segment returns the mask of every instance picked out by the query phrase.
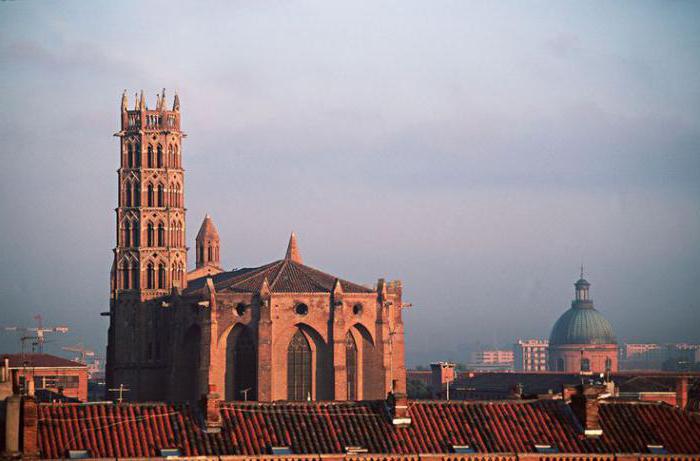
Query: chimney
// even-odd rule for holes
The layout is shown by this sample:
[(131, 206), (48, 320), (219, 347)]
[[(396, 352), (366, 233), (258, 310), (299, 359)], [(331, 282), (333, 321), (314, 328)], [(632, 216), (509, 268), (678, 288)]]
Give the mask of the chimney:
[(389, 393), (387, 400), (387, 404), (393, 425), (399, 427), (406, 427), (410, 426), (412, 421), (410, 416), (408, 413), (408, 401), (406, 393)]
[(676, 405), (681, 409), (685, 409), (687, 405), (688, 401), (688, 377), (679, 377), (676, 383)]
[(20, 416), (21, 396), (14, 394), (5, 399), (5, 407), (6, 412), (5, 419), (5, 445), (2, 454), (9, 456), (19, 453), (20, 447)]
[(38, 440), (38, 408), (33, 396), (27, 396), (22, 399), (22, 413), (21, 417), (22, 423), (22, 447), (23, 459), (33, 459), (39, 457)]
[(205, 430), (208, 433), (216, 433), (220, 432), (223, 425), (220, 409), (220, 397), (216, 390), (216, 385), (210, 383), (209, 388), (209, 392), (202, 397), (201, 403), (204, 416)]
[(590, 384), (573, 386), (566, 385), (563, 392), (564, 400), (568, 400), (574, 413), (584, 428), (584, 436), (593, 438), (601, 436), (603, 432), (599, 420), (600, 401), (609, 396), (606, 385)]
[[(448, 387), (455, 378), (455, 364), (448, 362), (436, 362), (431, 364), (431, 385), (433, 398), (443, 398), (443, 387), (446, 394), (448, 391)], [(449, 399), (449, 395), (445, 396), (450, 400)]]

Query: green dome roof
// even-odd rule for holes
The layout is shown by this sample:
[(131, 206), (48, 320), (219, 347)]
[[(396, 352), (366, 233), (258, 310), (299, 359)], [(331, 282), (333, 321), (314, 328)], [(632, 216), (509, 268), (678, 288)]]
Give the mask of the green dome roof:
[(561, 316), (554, 325), (550, 337), (549, 345), (586, 344), (616, 344), (617, 342), (611, 325), (594, 307), (588, 292), (590, 285), (583, 277), (583, 272), (581, 278), (575, 283), (576, 291), (576, 298), (572, 303), (572, 307)]
[(550, 337), (550, 345), (581, 344), (616, 344), (617, 342), (612, 328), (610, 324), (590, 303), (589, 306), (584, 307), (575, 304), (558, 319), (553, 328)]

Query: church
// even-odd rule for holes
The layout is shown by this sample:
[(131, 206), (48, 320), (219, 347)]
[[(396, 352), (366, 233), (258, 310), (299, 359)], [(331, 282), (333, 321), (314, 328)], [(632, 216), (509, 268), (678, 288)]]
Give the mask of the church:
[(389, 392), (402, 394), (406, 391), (402, 289), (402, 282), (380, 279), (370, 287), (348, 281), (306, 265), (293, 232), (282, 258), (259, 267), (225, 270), (220, 266), (220, 236), (212, 218), (207, 214), (195, 239), (196, 267), (188, 271), (182, 141), (186, 135), (181, 131), (179, 97), (167, 108), (165, 92), (157, 96), (155, 109), (148, 108), (142, 91), (131, 109), (125, 92), (121, 101), (121, 130), (114, 135), (120, 140), (120, 166), (118, 170), (118, 206), (116, 210), (116, 242), (111, 277), (107, 365), (107, 388), (122, 388), (125, 401), (193, 401), (214, 393), (224, 400), (291, 401), (320, 400), (365, 400), (385, 398)]

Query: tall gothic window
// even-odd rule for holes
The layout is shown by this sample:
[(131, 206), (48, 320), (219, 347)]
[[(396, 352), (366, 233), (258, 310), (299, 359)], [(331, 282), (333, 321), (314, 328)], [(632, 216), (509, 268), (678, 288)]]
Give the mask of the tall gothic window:
[(163, 166), (163, 150), (162, 145), (159, 144), (157, 147), (157, 166), (158, 168), (162, 168)]
[(142, 165), (141, 164), (141, 148), (140, 143), (136, 143), (135, 148), (135, 166), (139, 167), (139, 169)]
[(141, 195), (141, 190), (137, 181), (133, 185), (134, 206), (140, 206), (141, 202), (141, 198), (140, 193)]
[(150, 183), (147, 188), (147, 204), (150, 208), (154, 206), (154, 191), (153, 187)]
[(153, 168), (154, 164), (154, 157), (153, 146), (149, 144), (147, 151), (147, 163), (149, 168)]
[(163, 223), (159, 223), (158, 228), (157, 234), (158, 236), (158, 246), (161, 247), (165, 246), (165, 229)]
[(353, 335), (349, 332), (348, 332), (345, 339), (346, 359), (347, 387), (347, 400), (357, 400), (357, 387), (358, 383), (357, 374), (357, 347)]
[(133, 206), (132, 199), (132, 187), (130, 183), (126, 183), (125, 188), (125, 206)]
[(136, 221), (133, 225), (132, 233), (133, 231), (132, 242), (133, 246), (138, 246), (140, 241), (139, 236), (139, 225)]
[(227, 338), (226, 373), (226, 400), (257, 400), (257, 353), (255, 343), (251, 329), (247, 327), (243, 327), (243, 329), (238, 328), (231, 330)]
[(164, 264), (160, 263), (158, 269), (158, 288), (165, 288), (166, 286), (166, 270)]
[(288, 347), (288, 371), (287, 376), (288, 400), (293, 401), (301, 401), (306, 400), (311, 397), (311, 390), (312, 376), (311, 363), (312, 355), (310, 346), (306, 338), (300, 330), (297, 330)]
[(127, 165), (128, 167), (132, 167), (134, 166), (133, 147), (129, 142), (128, 147)]
[(128, 266), (124, 266), (121, 270), (121, 276), (122, 288), (125, 289), (129, 289), (129, 273)]
[(162, 184), (158, 184), (157, 195), (157, 202), (159, 207), (161, 207), (165, 206), (164, 201), (164, 188)]
[(131, 285), (132, 289), (138, 289), (139, 287), (139, 277), (140, 273), (138, 264), (136, 263), (132, 263), (131, 270)]
[(149, 247), (153, 247), (154, 245), (154, 227), (152, 223), (149, 223), (147, 227), (147, 246)]
[(148, 289), (153, 289), (155, 286), (155, 272), (154, 267), (152, 263), (147, 264), (147, 282), (146, 284)]
[(124, 229), (123, 233), (124, 237), (123, 244), (124, 246), (129, 247), (131, 246), (131, 229), (130, 222), (126, 221), (124, 225)]

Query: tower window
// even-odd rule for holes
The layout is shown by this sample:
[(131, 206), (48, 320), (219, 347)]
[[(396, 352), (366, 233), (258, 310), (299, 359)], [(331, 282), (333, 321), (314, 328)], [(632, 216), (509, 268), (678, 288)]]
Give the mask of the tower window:
[(159, 222), (158, 229), (158, 246), (161, 247), (165, 246), (165, 229), (163, 224)]
[(130, 183), (126, 183), (125, 186), (125, 201), (124, 205), (129, 207), (133, 205), (132, 202), (132, 187)]
[(154, 205), (154, 191), (153, 186), (149, 183), (147, 190), (147, 203), (149, 207), (153, 207)]
[(136, 166), (140, 168), (141, 166), (141, 148), (140, 143), (136, 143), (135, 148), (135, 160)]
[(153, 247), (154, 245), (154, 227), (152, 223), (149, 223), (147, 229), (147, 246), (149, 247)]
[(136, 221), (133, 225), (132, 233), (133, 232), (132, 238), (132, 242), (133, 246), (138, 246), (139, 244), (139, 225)]
[(158, 273), (158, 288), (165, 288), (166, 286), (166, 270), (164, 264), (160, 263), (162, 264), (159, 264)]
[(133, 263), (131, 267), (131, 286), (134, 290), (139, 288), (139, 268), (138, 264), (134, 263)]
[(123, 245), (127, 247), (131, 246), (131, 229), (130, 222), (126, 221), (124, 225), (123, 236)]
[(363, 309), (363, 305), (360, 303), (356, 303), (353, 307), (353, 312), (355, 315), (359, 315), (362, 313)]
[(154, 164), (154, 157), (153, 146), (149, 144), (147, 151), (147, 163), (149, 168), (153, 168)]
[(157, 147), (157, 166), (158, 168), (162, 168), (163, 166), (163, 150), (162, 145), (159, 144)]
[(346, 347), (346, 362), (347, 384), (347, 400), (357, 400), (357, 349), (355, 341), (350, 331), (346, 335), (346, 339), (345, 343)]
[(131, 144), (128, 144), (128, 147), (127, 166), (132, 167), (134, 166), (133, 147)]
[(154, 288), (155, 280), (155, 274), (154, 267), (152, 263), (149, 263), (147, 267), (147, 287), (148, 289), (152, 289)]
[(162, 184), (159, 184), (158, 187), (157, 192), (158, 206), (161, 207), (165, 206), (164, 201), (164, 188)]

